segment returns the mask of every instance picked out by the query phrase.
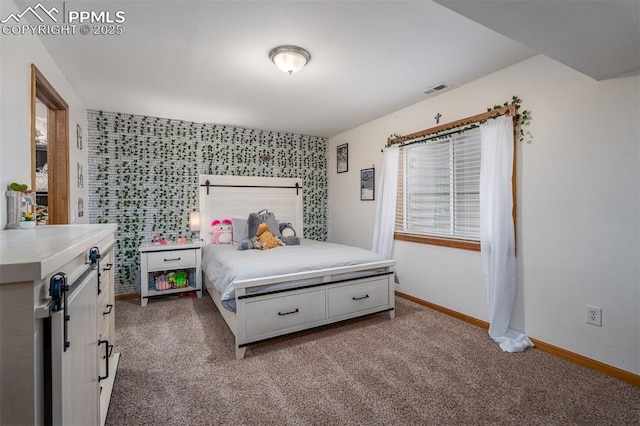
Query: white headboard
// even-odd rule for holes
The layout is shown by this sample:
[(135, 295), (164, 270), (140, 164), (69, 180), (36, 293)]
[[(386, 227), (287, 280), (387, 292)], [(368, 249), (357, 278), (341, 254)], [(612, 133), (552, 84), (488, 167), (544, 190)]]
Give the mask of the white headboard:
[(211, 235), (208, 233), (212, 219), (240, 218), (247, 219), (250, 213), (266, 209), (274, 213), (279, 222), (291, 223), (298, 236), (303, 237), (302, 180), (297, 178), (252, 177), (242, 176), (199, 175), (199, 195), (201, 231), (200, 236), (207, 244), (211, 242)]

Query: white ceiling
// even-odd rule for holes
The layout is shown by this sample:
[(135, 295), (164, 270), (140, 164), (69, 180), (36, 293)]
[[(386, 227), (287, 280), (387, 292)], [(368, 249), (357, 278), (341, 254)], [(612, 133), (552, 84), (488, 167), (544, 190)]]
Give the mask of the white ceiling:
[[(501, 32), (530, 45), (531, 49), (432, 1), (247, 2), (193, 1), (132, 1), (120, 2), (96, 0), (88, 2), (66, 1), (66, 9), (125, 11), (123, 34), (118, 36), (40, 36), (45, 46), (85, 104), (87, 108), (327, 137), (332, 136), (427, 98), (423, 91), (442, 82), (459, 86), (544, 51), (569, 28), (580, 27), (580, 22), (567, 22), (567, 26), (545, 28), (545, 14), (535, 17), (541, 22), (527, 27), (527, 37), (515, 37), (513, 28), (499, 28)], [(267, 58), (273, 46), (295, 43), (311, 52), (311, 61), (303, 70), (290, 76), (277, 69)], [(604, 28), (614, 28), (620, 16), (601, 8), (596, 10), (598, 21), (607, 21), (614, 26), (592, 29), (596, 34)], [(482, 1), (460, 3), (483, 3), (500, 14), (506, 2)], [(600, 63), (599, 45), (597, 51), (578, 51), (578, 57), (594, 57), (592, 62)], [(576, 40), (558, 44), (561, 52), (573, 52)], [(523, 11), (530, 13), (532, 0), (517, 1)], [(583, 2), (565, 1), (567, 8), (583, 9)], [(623, 47), (627, 54), (639, 43), (637, 39)], [(468, 4), (462, 13), (481, 14)], [(518, 15), (517, 9), (509, 11), (509, 20)], [(16, 1), (19, 8), (29, 6), (25, 1)], [(530, 39), (548, 41), (544, 43), (532, 43)], [(496, 22), (483, 18), (490, 27)], [(559, 61), (564, 58), (548, 54)]]
[(494, 0), (435, 0), (436, 2), (508, 37), (521, 43), (597, 80), (604, 80), (637, 71), (640, 67), (640, 0), (552, 0), (536, 0), (516, 1)]

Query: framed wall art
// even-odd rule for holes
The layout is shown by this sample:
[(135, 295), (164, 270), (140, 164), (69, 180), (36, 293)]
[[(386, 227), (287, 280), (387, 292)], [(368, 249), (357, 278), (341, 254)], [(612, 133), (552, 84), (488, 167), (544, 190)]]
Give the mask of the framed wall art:
[(347, 143), (337, 146), (337, 173), (342, 173), (348, 171), (348, 145)]
[(77, 147), (80, 151), (81, 150), (83, 149), (82, 134), (82, 129), (80, 125), (78, 123), (76, 127), (76, 133)]
[(83, 173), (83, 165), (79, 164), (81, 163), (79, 161), (77, 164), (77, 187), (79, 188), (83, 188), (84, 184)]
[(361, 182), (360, 184), (361, 198), (362, 201), (370, 201), (374, 200), (375, 194), (375, 168), (369, 168), (367, 169), (361, 169)]

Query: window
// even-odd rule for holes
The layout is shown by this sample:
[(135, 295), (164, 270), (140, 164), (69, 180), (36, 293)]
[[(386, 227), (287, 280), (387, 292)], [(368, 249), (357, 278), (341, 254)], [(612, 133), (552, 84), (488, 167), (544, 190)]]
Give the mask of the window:
[(406, 145), (400, 149), (399, 181), (396, 220), (396, 238), (479, 250), (480, 228), (479, 212), (480, 148), (480, 128), (475, 128), (464, 132)]

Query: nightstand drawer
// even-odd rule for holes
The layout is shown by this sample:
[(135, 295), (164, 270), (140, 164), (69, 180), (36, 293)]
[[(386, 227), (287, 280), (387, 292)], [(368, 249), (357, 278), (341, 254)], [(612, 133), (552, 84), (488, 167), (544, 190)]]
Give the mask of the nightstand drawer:
[(172, 251), (152, 252), (147, 254), (147, 262), (149, 270), (173, 270), (181, 268), (196, 267), (196, 250), (174, 250)]

